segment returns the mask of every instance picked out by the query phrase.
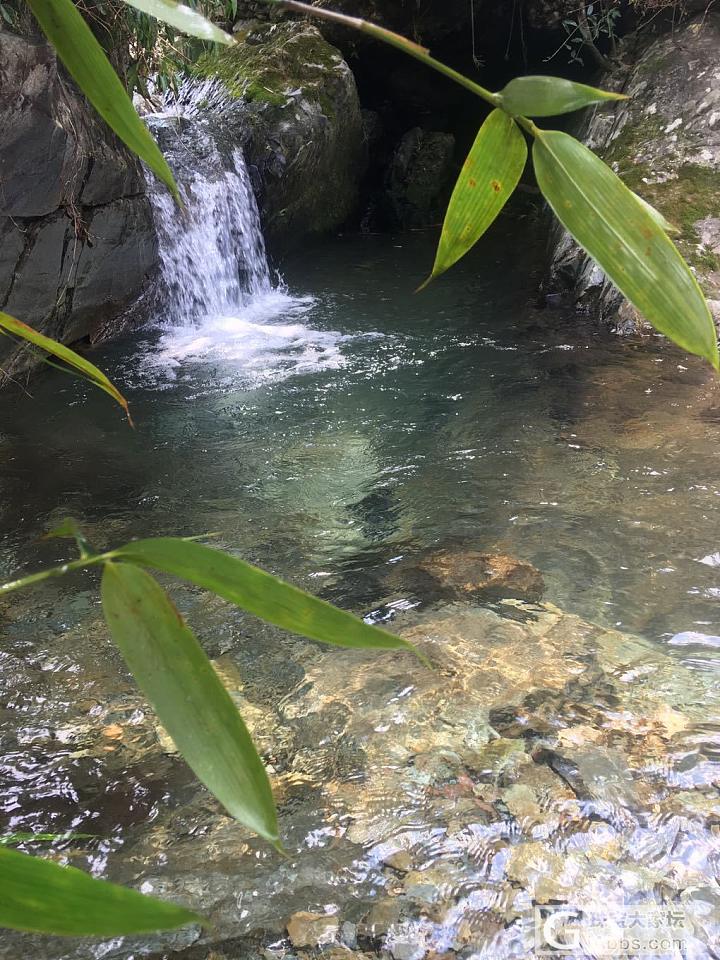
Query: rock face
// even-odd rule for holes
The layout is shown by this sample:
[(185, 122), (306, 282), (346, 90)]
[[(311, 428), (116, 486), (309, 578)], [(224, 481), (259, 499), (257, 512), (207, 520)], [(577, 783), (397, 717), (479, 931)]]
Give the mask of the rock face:
[[(156, 244), (149, 203), (143, 194), (145, 184), (138, 164), (119, 144), (61, 72), (51, 48), (0, 31), (0, 291), (0, 308), (65, 343), (88, 337), (92, 340), (101, 339), (121, 312), (138, 297), (155, 262)], [(17, 355), (10, 366), (22, 363)]]
[[(631, 68), (619, 69), (600, 81), (600, 85), (628, 93), (632, 99), (592, 111), (580, 135), (584, 141), (618, 172), (629, 186), (657, 208), (681, 231), (678, 240), (679, 249), (694, 268), (707, 297), (712, 301), (720, 299), (720, 69), (717, 52), (720, 47), (720, 13), (711, 13), (688, 23), (672, 35), (665, 35), (649, 44)], [(567, 290), (579, 308), (621, 332), (634, 332), (641, 328), (643, 321), (567, 234), (557, 231), (547, 288)]]
[(235, 101), (235, 108), (225, 112), (215, 121), (222, 132), (244, 146), (247, 162), (255, 172), (266, 239), (272, 251), (287, 250), (308, 236), (324, 234), (342, 225), (354, 211), (366, 160), (363, 122), (354, 76), (339, 52), (325, 41), (314, 25), (291, 21), (272, 24), (253, 22), (239, 25), (235, 32), (240, 41), (236, 47), (207, 56), (199, 65), (200, 74), (221, 79)]
[(390, 225), (406, 228), (420, 227), (442, 222), (453, 181), (455, 140), (451, 134), (429, 131), (416, 127), (406, 133), (395, 151), (386, 176), (385, 195)]

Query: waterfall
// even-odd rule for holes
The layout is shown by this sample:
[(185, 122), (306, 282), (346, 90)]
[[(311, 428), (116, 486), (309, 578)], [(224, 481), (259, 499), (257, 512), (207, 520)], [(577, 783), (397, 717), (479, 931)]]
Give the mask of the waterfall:
[(149, 174), (149, 194), (158, 236), (161, 286), (156, 324), (163, 332), (147, 359), (150, 366), (172, 376), (187, 361), (224, 360), (234, 374), (258, 381), (313, 369), (343, 366), (339, 333), (312, 329), (296, 322), (314, 306), (313, 297), (292, 297), (281, 282), (271, 280), (258, 207), (243, 153), (224, 143), (222, 113), (229, 106), (223, 88), (215, 81), (183, 83), (177, 94), (165, 96), (158, 112), (145, 116), (175, 176), (184, 206), (177, 206), (166, 187)]
[(166, 310), (174, 322), (184, 325), (189, 321), (239, 312), (254, 299), (272, 293), (272, 287), (258, 207), (243, 154), (237, 149), (224, 155), (211, 125), (200, 117), (201, 102), (206, 113), (219, 106), (217, 90), (207, 83), (184, 84), (174, 100), (166, 99), (163, 111), (151, 118), (151, 124), (159, 138), (177, 181), (185, 209), (180, 208), (163, 185), (153, 178), (149, 192), (158, 235), (161, 277)]

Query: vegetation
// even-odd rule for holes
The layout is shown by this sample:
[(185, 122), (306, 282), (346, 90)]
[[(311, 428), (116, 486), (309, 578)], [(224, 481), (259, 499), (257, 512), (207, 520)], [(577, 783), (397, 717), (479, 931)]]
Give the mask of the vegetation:
[[(110, 631), (132, 673), (191, 768), (233, 816), (281, 850), (277, 820), (268, 778), (244, 723), (197, 640), (148, 569), (156, 569), (190, 581), (275, 624), (314, 639), (339, 646), (413, 650), (403, 639), (368, 625), (230, 555), (190, 540), (170, 538), (138, 541), (103, 553), (95, 552), (71, 520), (51, 534), (76, 540), (79, 559), (5, 584), (0, 591), (8, 593), (78, 569), (102, 566), (102, 603)], [(492, 108), (477, 136), (453, 192), (429, 282), (462, 257), (492, 224), (518, 184), (529, 155), (526, 136), (532, 141), (532, 158), (539, 186), (558, 218), (619, 288), (659, 331), (720, 369), (714, 324), (695, 278), (668, 235), (669, 224), (660, 213), (636, 196), (596, 155), (564, 132), (541, 129), (532, 118), (561, 114), (620, 96), (551, 77), (522, 77), (493, 93), (432, 58), (425, 48), (373, 24), (290, 0), (267, 0), (293, 11), (341, 23), (392, 45), (469, 89)], [(0, 847), (0, 869), (11, 890), (0, 907), (0, 923), (21, 929), (101, 936), (175, 926), (200, 919), (190, 912), (93, 879), (80, 872)], [(94, 34), (71, 0), (26, 0), (73, 77), (112, 129), (178, 195), (171, 172)], [(6, 315), (0, 315), (2, 332), (29, 341), (105, 391), (127, 410), (126, 400), (94, 365)], [(232, 38), (202, 18), (197, 10), (168, 0), (127, 0), (135, 9), (161, 18), (203, 40), (232, 44)]]

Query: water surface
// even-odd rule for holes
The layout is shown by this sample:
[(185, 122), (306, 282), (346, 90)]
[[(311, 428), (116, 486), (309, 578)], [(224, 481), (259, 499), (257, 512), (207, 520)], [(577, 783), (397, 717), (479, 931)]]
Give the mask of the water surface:
[[(658, 821), (690, 816), (689, 791), (702, 806), (717, 784), (717, 649), (720, 633), (720, 406), (716, 387), (703, 365), (655, 338), (641, 344), (604, 337), (535, 306), (538, 260), (529, 221), (512, 221), (456, 270), (421, 296), (412, 294), (431, 262), (433, 235), (340, 238), (295, 258), (284, 267), (284, 286), (269, 284), (233, 315), (217, 312), (192, 324), (168, 307), (152, 326), (92, 354), (129, 397), (137, 429), (131, 431), (106, 397), (53, 371), (29, 383), (30, 396), (6, 394), (0, 415), (3, 577), (73, 557), (71, 546), (39, 537), (68, 514), (76, 518), (98, 548), (141, 536), (216, 533), (216, 543), (360, 614), (411, 608), (421, 618), (431, 602), (393, 572), (433, 548), (465, 548), (518, 556), (542, 570), (548, 601), (605, 629), (638, 635), (638, 641), (572, 624), (567, 643), (527, 651), (536, 674), (546, 671), (549, 697), (533, 737), (568, 728), (600, 732), (611, 713), (641, 716), (688, 708), (680, 741), (632, 770), (635, 781), (657, 782), (677, 806)], [(285, 638), (193, 589), (174, 585), (173, 594), (251, 715), (265, 757), (279, 776), (283, 830), (303, 857), (286, 870), (235, 825), (228, 825), (172, 752), (158, 753), (158, 732), (109, 644), (100, 619), (96, 575), (83, 574), (5, 600), (3, 711), (4, 830), (83, 830), (99, 837), (93, 844), (57, 847), (94, 873), (149, 886), (193, 902), (225, 903), (234, 870), (239, 900), (253, 887), (269, 903), (264, 920), (251, 913), (253, 934), (301, 909), (324, 909), (333, 890), (349, 923), (348, 889), (367, 907), (399, 881), (408, 912), (375, 927), (406, 960), (419, 960), (431, 949), (454, 949), (464, 956), (524, 956), (503, 934), (522, 913), (500, 882), (509, 845), (543, 837), (503, 807), (515, 783), (502, 756), (473, 767), (466, 751), (486, 751), (496, 732), (504, 743), (521, 742), (511, 689), (492, 700), (471, 685), (455, 690), (460, 726), (444, 741), (433, 724), (415, 751), (434, 760), (456, 749), (461, 760), (409, 784), (399, 773), (377, 782), (367, 764), (386, 769), (387, 726), (441, 695), (428, 679), (413, 689), (413, 667), (334, 658), (301, 640)], [(683, 842), (660, 831), (662, 851), (632, 844), (657, 834), (659, 799), (632, 793), (583, 795), (571, 829), (554, 815), (567, 797), (553, 761), (535, 752), (531, 769), (555, 770), (544, 831), (565, 858), (603, 824), (628, 845), (593, 875), (600, 895), (622, 888), (623, 871), (660, 868), (660, 878), (702, 859), (708, 884), (717, 883), (717, 842), (706, 806)], [(448, 671), (475, 635), (478, 677), (483, 677), (482, 631), (499, 631), (498, 649), (516, 652), (511, 626), (497, 626), (492, 612), (453, 610), (448, 631)], [(630, 755), (607, 752), (597, 740), (580, 764), (583, 782), (622, 779)], [(618, 705), (617, 687), (636, 689), (623, 672), (625, 646), (658, 681), (634, 705)], [(362, 784), (371, 816), (352, 832), (343, 819)], [(400, 823), (414, 873), (386, 865)], [(429, 869), (427, 886), (444, 890), (445, 914), (434, 914), (416, 890)], [(356, 663), (358, 702), (367, 704), (367, 722), (344, 688)], [(33, 940), (10, 941), (11, 955), (39, 955)], [(48, 956), (86, 956), (79, 947), (45, 947)], [(130, 957), (130, 948), (118, 944), (94, 955)], [(207, 875), (197, 875), (203, 843), (209, 844)], [(459, 805), (462, 823), (449, 826), (447, 805)], [(465, 942), (453, 931), (463, 918), (471, 924)], [(513, 883), (527, 889), (527, 876), (516, 865)], [(710, 941), (698, 933), (697, 958)], [(500, 673), (512, 674), (509, 652)], [(475, 742), (468, 733), (483, 716)]]

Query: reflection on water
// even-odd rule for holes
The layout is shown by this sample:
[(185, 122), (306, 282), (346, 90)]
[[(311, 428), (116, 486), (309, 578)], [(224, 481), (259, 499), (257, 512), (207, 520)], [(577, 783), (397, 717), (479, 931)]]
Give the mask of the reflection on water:
[[(139, 535), (220, 532), (219, 543), (351, 609), (372, 610), (428, 645), (439, 667), (430, 674), (402, 657), (365, 658), (284, 637), (196, 590), (178, 586), (174, 593), (236, 697), (270, 765), (291, 860), (283, 863), (224, 816), (185, 770), (122, 669), (100, 618), (94, 574), (3, 600), (3, 831), (83, 831), (97, 840), (57, 844), (78, 865), (199, 904), (217, 925), (207, 942), (249, 936), (232, 956), (249, 956), (286, 937), (285, 923), (300, 910), (317, 916), (294, 921), (295, 950), (308, 955), (318, 937), (372, 952), (384, 945), (399, 960), (446, 954), (494, 958), (530, 956), (532, 901), (588, 903), (647, 897), (689, 904), (696, 926), (685, 957), (708, 957), (719, 909), (717, 662), (720, 409), (716, 387), (701, 365), (670, 347), (604, 342), (533, 308), (532, 258), (494, 235), (492, 244), (420, 297), (410, 293), (431, 255), (427, 238), (343, 240), (289, 265), (285, 282), (301, 299), (262, 303), (257, 314), (144, 333), (96, 358), (128, 391), (138, 429), (127, 429), (104, 397), (54, 374), (32, 383), (33, 398), (6, 398), (0, 418), (3, 574), (71, 557), (66, 544), (37, 540), (46, 528), (70, 513), (99, 548)], [(402, 572), (428, 551), (449, 546), (520, 556), (543, 571), (549, 605), (431, 606)], [(6, 956), (116, 956), (187, 946), (201, 935), (192, 929), (160, 940), (101, 949), (8, 937)], [(284, 943), (259, 956), (283, 956)]]

